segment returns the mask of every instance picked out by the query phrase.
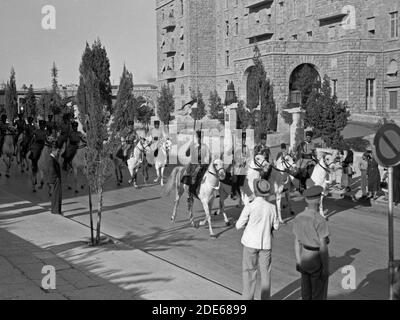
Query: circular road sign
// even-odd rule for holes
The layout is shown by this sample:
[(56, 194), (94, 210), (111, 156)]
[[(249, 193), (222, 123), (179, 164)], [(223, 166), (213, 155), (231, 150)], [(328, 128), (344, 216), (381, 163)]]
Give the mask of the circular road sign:
[(387, 167), (397, 166), (400, 162), (400, 128), (396, 124), (390, 123), (391, 124), (386, 124), (381, 127), (376, 134), (374, 140), (374, 144), (376, 157), (379, 163)]

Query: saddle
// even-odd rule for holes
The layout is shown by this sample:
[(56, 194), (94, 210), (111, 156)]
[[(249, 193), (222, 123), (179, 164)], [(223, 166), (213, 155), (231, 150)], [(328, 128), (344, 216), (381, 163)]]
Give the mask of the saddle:
[(190, 175), (185, 175), (182, 179), (182, 183), (189, 186), (189, 193), (196, 196), (196, 198), (198, 194), (200, 189), (201, 182), (205, 174), (208, 169), (208, 165), (201, 165), (201, 166), (197, 173), (194, 185), (192, 182), (192, 176)]

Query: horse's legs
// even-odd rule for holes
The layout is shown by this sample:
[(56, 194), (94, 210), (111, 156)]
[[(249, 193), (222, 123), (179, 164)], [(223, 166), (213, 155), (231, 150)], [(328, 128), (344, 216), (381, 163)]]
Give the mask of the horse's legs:
[(161, 186), (165, 185), (164, 184), (164, 171), (165, 167), (163, 166), (160, 168), (161, 172)]
[(179, 174), (178, 173), (176, 180), (177, 183), (176, 186), (177, 189), (176, 190), (175, 200), (173, 212), (171, 217), (171, 221), (174, 222), (175, 222), (177, 210), (179, 203), (180, 199), (184, 192), (184, 188), (180, 183), (180, 181), (178, 181)]
[(159, 173), (160, 169), (158, 166), (158, 165), (155, 164), (155, 169), (157, 176), (155, 180), (154, 178), (154, 183), (157, 183), (160, 177)]
[(281, 206), (282, 202), (281, 201), (282, 197), (282, 193), (278, 191), (278, 193), (277, 191), (275, 195), (276, 197), (276, 205), (277, 209), (278, 217), (280, 223), (284, 223), (283, 218), (282, 220), (281, 208), (282, 210)]
[(189, 193), (188, 200), (188, 212), (189, 220), (191, 225), (194, 226), (194, 221), (193, 210), (194, 198), (193, 194)]
[(72, 168), (73, 172), (74, 182), (75, 189), (75, 193), (76, 193), (80, 192), (78, 190), (78, 167), (77, 165)]
[(212, 228), (211, 217), (210, 211), (212, 207), (213, 201), (213, 199), (214, 201), (213, 196), (209, 202), (207, 202), (203, 200), (202, 202), (205, 213), (206, 216), (204, 221), (202, 221), (200, 225), (205, 225), (206, 222), (208, 222), (209, 229), (210, 235), (211, 237), (215, 237), (215, 235)]

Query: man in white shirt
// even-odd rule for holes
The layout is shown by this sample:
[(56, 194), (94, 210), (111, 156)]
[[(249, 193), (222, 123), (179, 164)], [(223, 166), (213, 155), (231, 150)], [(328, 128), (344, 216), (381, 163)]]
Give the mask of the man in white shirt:
[(242, 264), (243, 282), (243, 300), (253, 300), (255, 293), (258, 264), (260, 268), (261, 288), (261, 300), (268, 300), (270, 297), (272, 238), (273, 230), (278, 230), (279, 226), (279, 222), (275, 206), (266, 201), (270, 188), (268, 181), (261, 179), (256, 179), (254, 182), (254, 193), (250, 197), (250, 201), (244, 208), (236, 224), (238, 230), (245, 228), (241, 241), (243, 245), (243, 260)]

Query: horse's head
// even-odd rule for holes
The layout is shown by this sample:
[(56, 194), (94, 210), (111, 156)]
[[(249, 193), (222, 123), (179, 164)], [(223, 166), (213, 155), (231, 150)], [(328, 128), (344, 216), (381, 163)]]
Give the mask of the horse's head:
[(266, 172), (268, 171), (270, 165), (267, 160), (266, 160), (264, 155), (255, 155), (253, 160), (250, 165), (250, 168), (256, 170), (258, 170)]
[(223, 160), (219, 159), (215, 159), (212, 163), (212, 166), (214, 169), (217, 176), (219, 180), (224, 180), (226, 177), (226, 172), (224, 167), (224, 163)]
[(281, 156), (277, 161), (277, 165), (279, 169), (286, 171), (293, 172), (297, 172), (297, 165), (292, 155), (288, 153), (286, 154)]

